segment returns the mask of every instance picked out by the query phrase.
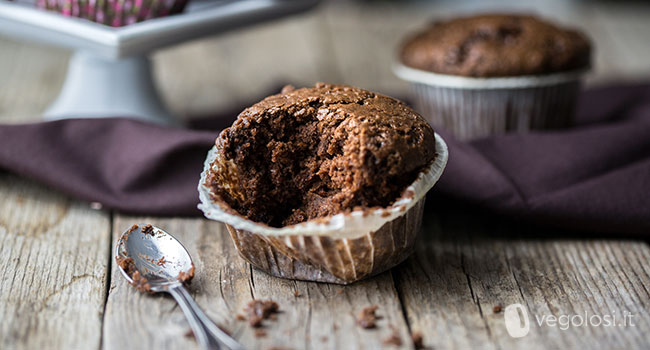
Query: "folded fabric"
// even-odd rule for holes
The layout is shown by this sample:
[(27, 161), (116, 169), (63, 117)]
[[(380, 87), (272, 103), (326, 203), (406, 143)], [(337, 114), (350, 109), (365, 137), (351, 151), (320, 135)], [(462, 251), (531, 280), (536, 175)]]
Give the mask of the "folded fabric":
[(585, 92), (580, 100), (576, 126), (568, 130), (512, 134), (475, 141), (469, 144), (458, 142), (442, 130), (439, 131), (450, 147), (449, 163), (434, 191), (499, 212), (557, 226), (603, 232), (650, 234), (650, 85), (640, 86), (614, 86)]
[[(650, 85), (612, 86), (585, 92), (580, 101), (577, 127), (568, 130), (512, 134), (464, 143), (442, 130), (437, 130), (448, 143), (450, 154), (448, 166), (439, 183), (434, 187), (433, 196), (446, 196), (478, 205), (500, 213), (574, 228), (625, 233), (650, 233)], [(205, 157), (219, 132), (169, 128), (121, 118), (104, 119), (76, 119), (30, 124), (0, 126), (0, 168), (33, 179), (78, 198), (129, 213), (151, 215), (199, 215), (197, 185)]]
[(83, 200), (100, 203), (105, 207), (136, 214), (165, 215), (198, 215), (198, 193), (196, 189), (207, 153), (218, 133), (169, 128), (122, 118), (105, 119), (72, 119), (32, 124), (0, 126), (0, 167), (40, 182)]

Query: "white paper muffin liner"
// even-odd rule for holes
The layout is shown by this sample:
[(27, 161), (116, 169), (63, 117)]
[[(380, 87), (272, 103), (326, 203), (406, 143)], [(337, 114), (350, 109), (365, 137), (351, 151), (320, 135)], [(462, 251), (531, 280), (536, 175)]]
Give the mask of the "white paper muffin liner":
[(462, 140), (469, 140), (513, 131), (524, 132), (535, 129), (556, 129), (570, 127), (574, 120), (576, 104), (585, 70), (533, 76), (476, 78), (439, 74), (408, 67), (400, 63), (395, 63), (393, 69), (397, 76), (411, 83), (415, 109), (425, 117), (433, 127), (440, 126), (454, 133), (456, 137)]
[(410, 255), (421, 224), (426, 194), (439, 179), (447, 162), (448, 150), (444, 140), (436, 133), (436, 158), (426, 171), (421, 172), (416, 180), (406, 188), (398, 200), (389, 207), (357, 210), (280, 228), (272, 227), (254, 222), (236, 213), (222, 203), (211, 201), (211, 190), (205, 185), (208, 171), (217, 157), (216, 146), (209, 152), (198, 188), (201, 203), (197, 205), (207, 218), (225, 223), (240, 255), (254, 266), (272, 275), (286, 278), (346, 284), (380, 273), (400, 263)]

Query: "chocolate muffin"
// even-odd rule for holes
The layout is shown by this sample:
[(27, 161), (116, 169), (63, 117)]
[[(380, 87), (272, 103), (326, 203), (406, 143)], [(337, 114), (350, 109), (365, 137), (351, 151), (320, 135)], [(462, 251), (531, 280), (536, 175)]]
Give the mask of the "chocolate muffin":
[(545, 74), (588, 68), (590, 64), (591, 45), (588, 38), (579, 31), (563, 28), (529, 15), (484, 14), (434, 22), (422, 31), (406, 39), (401, 51), (401, 60), (405, 65), (415, 68), (437, 73), (473, 77), (503, 77)]
[(418, 33), (406, 39), (399, 53), (399, 61), (393, 65), (394, 73), (411, 84), (414, 107), (435, 127), (445, 128), (461, 140), (471, 140), (511, 132), (525, 133), (531, 130), (561, 129), (572, 126), (574, 122), (576, 105), (583, 78), (590, 66), (591, 45), (586, 36), (577, 31), (559, 27), (533, 16), (505, 14), (485, 14), (434, 22)]
[(216, 141), (216, 148), (219, 155), (210, 168), (206, 180), (214, 200), (223, 202), (241, 215), (253, 221), (276, 227), (286, 226), (355, 209), (388, 206), (400, 196), (404, 190), (434, 159), (436, 154), (434, 132), (425, 120), (405, 104), (392, 98), (354, 87), (319, 83), (312, 88), (295, 89), (287, 86), (281, 94), (270, 96), (242, 112), (232, 126), (222, 131)]

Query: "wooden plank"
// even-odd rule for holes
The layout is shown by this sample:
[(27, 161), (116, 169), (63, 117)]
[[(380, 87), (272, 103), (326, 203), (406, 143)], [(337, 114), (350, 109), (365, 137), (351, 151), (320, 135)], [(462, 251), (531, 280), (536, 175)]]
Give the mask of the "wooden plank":
[[(261, 272), (254, 271), (254, 293), (257, 298), (278, 300), (281, 305), (289, 305), (280, 316), (277, 323), (270, 323), (269, 338), (258, 339), (251, 348), (258, 348), (262, 349), (277, 345), (300, 349), (376, 349), (384, 347), (384, 341), (396, 332), (404, 345), (390, 348), (411, 349), (409, 330), (402, 312), (401, 305), (390, 273), (385, 273), (373, 278), (347, 286), (284, 280), (269, 277)], [(376, 329), (364, 329), (357, 325), (356, 320), (362, 309), (372, 305), (380, 306), (376, 313), (382, 317), (378, 322)], [(242, 339), (251, 339), (249, 328)], [(299, 293), (298, 297), (294, 297), (294, 292)]]
[(110, 237), (110, 216), (105, 212), (90, 209), (87, 204), (67, 199), (32, 183), (6, 174), (0, 174), (0, 247), (0, 276), (0, 349), (40, 349), (47, 348), (70, 349), (98, 349), (100, 342), (103, 308), (106, 295), (108, 245)]
[[(404, 343), (400, 348), (411, 349), (409, 332), (401, 310), (401, 305), (390, 273), (346, 287), (342, 286), (287, 280), (273, 277), (253, 269), (239, 257), (223, 224), (202, 219), (171, 219), (118, 216), (114, 219), (114, 240), (133, 223), (151, 223), (167, 230), (178, 238), (191, 253), (196, 267), (196, 275), (191, 290), (197, 301), (215, 322), (229, 330), (248, 349), (269, 349), (275, 347), (291, 348), (370, 349), (381, 348), (383, 341), (396, 331)], [(197, 348), (193, 338), (184, 336), (190, 328), (173, 299), (167, 297), (143, 295), (127, 284), (113, 265), (111, 285), (105, 316), (103, 344), (104, 349), (159, 348), (164, 349)], [(265, 321), (264, 336), (259, 338), (246, 322), (236, 320), (236, 314), (242, 314), (246, 304), (253, 299), (274, 299), (281, 307), (276, 321)], [(383, 317), (375, 330), (365, 330), (356, 325), (356, 318), (362, 308), (375, 304), (379, 306), (378, 314)]]
[[(238, 257), (221, 225), (198, 219), (116, 218), (114, 233), (120, 232), (134, 222), (147, 221), (158, 224), (181, 238), (196, 259), (198, 275), (192, 292), (213, 319), (232, 331), (249, 348), (376, 348), (388, 334), (388, 324), (394, 324), (408, 349), (407, 330), (400, 304), (401, 297), (410, 328), (423, 331), (426, 344), (439, 348), (507, 348), (608, 347), (642, 348), (648, 344), (648, 283), (650, 252), (644, 243), (633, 241), (522, 239), (517, 233), (528, 234), (526, 227), (496, 224), (487, 220), (466, 223), (467, 217), (446, 213), (428, 223), (426, 232), (435, 234), (413, 259), (391, 273), (348, 287), (274, 279), (252, 269)], [(401, 36), (432, 17), (477, 10), (477, 1), (463, 4), (399, 5), (326, 4), (311, 14), (165, 50), (154, 56), (156, 75), (163, 94), (175, 112), (183, 115), (209, 113), (229, 105), (246, 103), (285, 81), (307, 86), (318, 80), (346, 83), (405, 97), (407, 86), (390, 73), (390, 59)], [(107, 238), (102, 245), (96, 235), (106, 234), (108, 216), (26, 182), (2, 175), (0, 182), (0, 226), (2, 281), (0, 288), (0, 348), (98, 348), (103, 297), (101, 287), (106, 260), (89, 258), (94, 254), (108, 255)], [(517, 6), (586, 28), (596, 42), (596, 70), (591, 81), (625, 77), (649, 76), (646, 39), (650, 33), (650, 24), (644, 16), (648, 5), (542, 3), (516, 0)], [(20, 122), (40, 119), (39, 113), (55, 98), (65, 73), (69, 52), (0, 38), (0, 122)], [(138, 295), (113, 271), (103, 342), (105, 348), (197, 348), (194, 340), (183, 336), (189, 328), (183, 316), (169, 297)], [(503, 330), (503, 314), (493, 314), (492, 306), (522, 302), (533, 315), (593, 313), (609, 310), (634, 312), (637, 327), (579, 328), (564, 331), (549, 327), (534, 327), (526, 338), (512, 339)], [(276, 322), (267, 322), (267, 337), (257, 338), (247, 325), (233, 318), (252, 297), (276, 299), (285, 311)], [(360, 330), (353, 319), (362, 307), (379, 303), (382, 319), (379, 330)], [(481, 7), (494, 7), (497, 2), (481, 2)], [(488, 238), (508, 232), (506, 237)]]
[[(532, 229), (513, 223), (501, 223), (479, 214), (440, 209), (436, 220), (429, 221), (424, 230), (426, 242), (407, 263), (395, 271), (398, 291), (402, 297), (411, 328), (423, 332), (426, 345), (438, 349), (477, 348), (491, 349), (521, 347), (529, 349), (583, 348), (596, 349), (620, 348), (645, 349), (650, 340), (647, 330), (649, 325), (650, 283), (648, 268), (650, 261), (650, 248), (642, 241), (579, 240), (568, 231)], [(513, 338), (506, 331), (503, 312), (494, 312), (494, 306), (505, 307), (517, 303), (525, 305), (530, 318), (530, 333), (522, 338)], [(621, 326), (598, 325), (598, 318), (583, 326), (576, 326), (580, 319), (575, 317), (573, 325), (547, 325), (544, 321), (549, 315), (570, 317), (577, 314), (584, 318), (590, 316), (616, 315)], [(623, 316), (631, 313), (633, 325), (623, 326)]]

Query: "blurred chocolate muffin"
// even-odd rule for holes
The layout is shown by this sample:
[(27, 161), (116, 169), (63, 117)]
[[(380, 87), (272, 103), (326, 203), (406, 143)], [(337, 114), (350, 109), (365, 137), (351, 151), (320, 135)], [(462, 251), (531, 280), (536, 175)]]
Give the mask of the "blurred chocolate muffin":
[(401, 60), (406, 66), (437, 73), (473, 77), (503, 77), (544, 74), (576, 70), (586, 68), (590, 65), (591, 44), (588, 38), (579, 31), (560, 27), (536, 17), (527, 15), (484, 14), (434, 22), (425, 29), (406, 39), (401, 51)]
[(281, 227), (358, 208), (387, 207), (432, 163), (436, 155), (434, 131), (423, 118), (405, 104), (392, 98), (354, 87), (319, 83), (312, 88), (295, 89), (287, 86), (281, 94), (270, 96), (242, 112), (232, 126), (222, 131), (216, 141), (218, 156), (209, 170), (206, 183), (210, 188), (215, 201), (221, 201), (241, 215), (253, 221), (276, 227)]
[(590, 68), (592, 47), (588, 38), (578, 31), (559, 27), (534, 16), (506, 14), (484, 14), (468, 17), (463, 17), (434, 22), (419, 32), (406, 38), (399, 52), (399, 62), (394, 63), (394, 71), (397, 76), (411, 83), (414, 107), (434, 126), (446, 129), (462, 140), (471, 140), (511, 132), (567, 128), (573, 125), (577, 100), (583, 78)]

